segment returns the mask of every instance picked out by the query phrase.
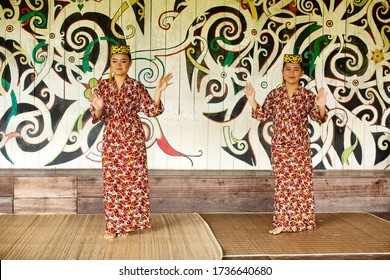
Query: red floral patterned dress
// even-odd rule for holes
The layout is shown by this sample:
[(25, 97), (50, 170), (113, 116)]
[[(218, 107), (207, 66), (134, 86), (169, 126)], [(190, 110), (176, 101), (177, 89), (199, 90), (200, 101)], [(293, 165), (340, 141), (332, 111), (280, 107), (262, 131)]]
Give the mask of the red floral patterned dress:
[(262, 106), (258, 105), (256, 110), (252, 110), (252, 117), (262, 122), (272, 117), (273, 123), (273, 131), (271, 148), (272, 152), (272, 164), (275, 181), (274, 209), (273, 224), (274, 227), (282, 227), (284, 231), (297, 232), (310, 228), (315, 229), (316, 225), (315, 221), (314, 198), (312, 176), (313, 171), (310, 144), (310, 140), (308, 132), (308, 115), (312, 120), (322, 123), (326, 120), (327, 116), (321, 121), (318, 108), (315, 104), (315, 97), (314, 93), (302, 87), (300, 87), (295, 91), (290, 100), (287, 92), (286, 87), (278, 87), (270, 92), (267, 96)]
[(144, 130), (138, 113), (142, 112), (149, 117), (160, 115), (164, 109), (162, 104), (159, 108), (143, 85), (134, 79), (127, 77), (119, 92), (115, 81), (101, 80), (96, 88), (95, 93), (102, 96), (104, 103), (101, 119), (93, 118), (93, 123), (104, 121), (103, 147), (102, 158), (104, 189), (104, 205), (106, 225), (106, 233), (117, 234), (124, 234), (134, 231), (150, 228), (150, 209), (147, 162)]

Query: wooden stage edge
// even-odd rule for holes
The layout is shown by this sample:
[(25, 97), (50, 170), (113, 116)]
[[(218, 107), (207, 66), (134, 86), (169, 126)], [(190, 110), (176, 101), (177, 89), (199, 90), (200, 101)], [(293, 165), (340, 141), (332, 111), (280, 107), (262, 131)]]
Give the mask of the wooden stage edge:
[[(152, 170), (149, 173), (151, 205), (151, 211), (155, 213), (194, 213), (237, 212), (273, 212), (273, 194), (274, 182), (272, 172), (268, 170)], [(0, 213), (10, 214), (103, 214), (102, 187), (102, 169), (0, 169)], [(390, 213), (390, 170), (343, 170), (331, 171), (315, 170), (313, 179), (315, 191), (316, 212), (357, 212)]]

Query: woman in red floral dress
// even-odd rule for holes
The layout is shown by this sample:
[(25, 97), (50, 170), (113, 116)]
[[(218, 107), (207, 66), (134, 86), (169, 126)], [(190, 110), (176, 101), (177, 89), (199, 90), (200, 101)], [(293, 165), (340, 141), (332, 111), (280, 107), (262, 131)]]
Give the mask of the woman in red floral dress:
[(91, 110), (93, 118), (93, 123), (100, 121), (104, 122), (102, 162), (104, 187), (104, 205), (106, 225), (104, 238), (113, 238), (127, 235), (133, 231), (150, 228), (150, 213), (147, 158), (144, 132), (138, 112), (142, 112), (149, 117), (159, 116), (164, 109), (160, 99), (162, 91), (169, 85), (172, 77), (170, 73), (160, 79), (155, 90), (153, 100), (149, 94), (144, 85), (134, 79), (130, 78), (127, 74), (132, 62), (129, 46), (112, 46), (110, 60), (110, 74), (114, 74), (113, 78), (101, 80), (91, 96)]
[(300, 86), (299, 81), (303, 74), (301, 55), (285, 55), (282, 73), (284, 81), (283, 85), (271, 91), (267, 96), (262, 106), (255, 101), (255, 90), (250, 83), (246, 83), (245, 93), (252, 107), (252, 117), (262, 122), (270, 118), (273, 120), (273, 131), (271, 147), (272, 153), (272, 166), (275, 179), (274, 213), (273, 220), (274, 229), (269, 232), (273, 234), (278, 234), (282, 232), (297, 232), (316, 228), (315, 217), (312, 175), (313, 170), (308, 129), (308, 115), (313, 120), (321, 124), (328, 118), (325, 106), (326, 96), (322, 87), (317, 96), (311, 91)]

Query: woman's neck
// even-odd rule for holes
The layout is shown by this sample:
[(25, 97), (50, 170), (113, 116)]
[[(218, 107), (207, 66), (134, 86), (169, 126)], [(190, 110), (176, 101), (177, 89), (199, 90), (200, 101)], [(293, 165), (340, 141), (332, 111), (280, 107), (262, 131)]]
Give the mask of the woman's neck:
[(288, 96), (289, 100), (290, 98), (291, 100), (294, 93), (299, 86), (299, 84), (286, 84), (286, 86), (285, 84)]
[(119, 91), (124, 82), (126, 78), (126, 76), (119, 76), (115, 75), (114, 78), (118, 88)]
[(288, 92), (293, 91), (295, 91), (299, 86), (299, 84), (297, 83), (295, 84), (287, 84), (285, 85)]

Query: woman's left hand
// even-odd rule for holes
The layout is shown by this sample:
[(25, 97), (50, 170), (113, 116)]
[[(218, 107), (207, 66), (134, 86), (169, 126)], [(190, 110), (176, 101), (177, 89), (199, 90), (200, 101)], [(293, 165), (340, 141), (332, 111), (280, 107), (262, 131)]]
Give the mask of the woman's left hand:
[(326, 102), (326, 94), (324, 88), (320, 88), (317, 95), (315, 99), (316, 105), (320, 108), (325, 108)]
[(168, 86), (172, 84), (171, 82), (170, 84), (171, 79), (173, 78), (173, 74), (171, 73), (169, 73), (164, 76), (165, 77), (160, 77), (160, 78), (157, 85), (156, 90), (157, 91), (161, 92), (165, 90)]
[(318, 107), (319, 111), (319, 116), (321, 121), (324, 121), (326, 118), (327, 113), (326, 112), (326, 94), (324, 88), (320, 88), (317, 95), (315, 99), (316, 106)]

